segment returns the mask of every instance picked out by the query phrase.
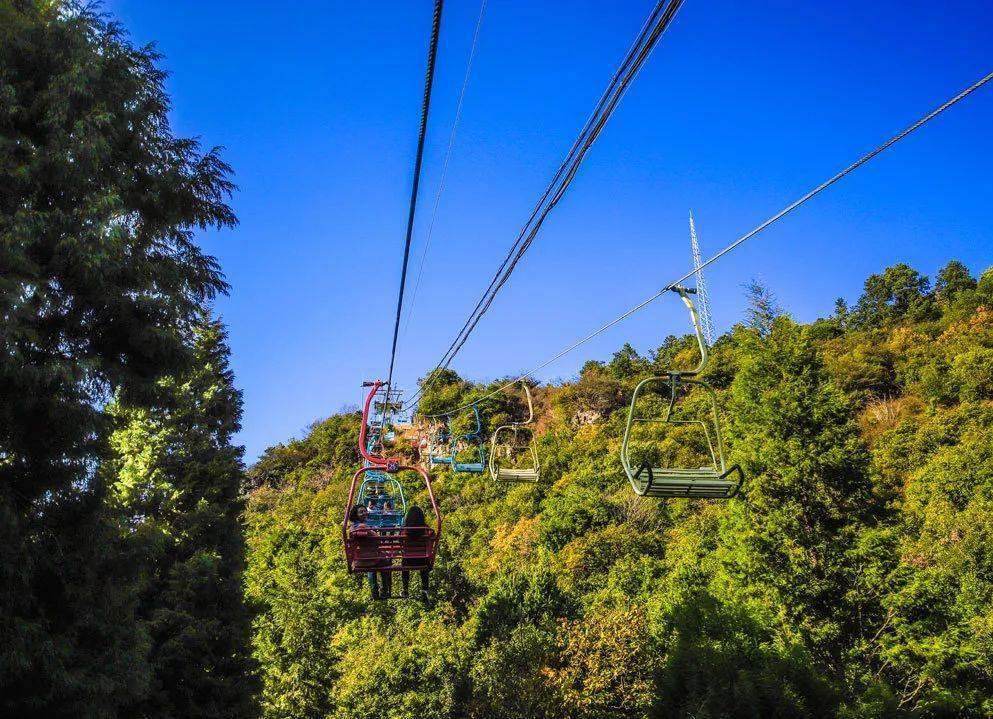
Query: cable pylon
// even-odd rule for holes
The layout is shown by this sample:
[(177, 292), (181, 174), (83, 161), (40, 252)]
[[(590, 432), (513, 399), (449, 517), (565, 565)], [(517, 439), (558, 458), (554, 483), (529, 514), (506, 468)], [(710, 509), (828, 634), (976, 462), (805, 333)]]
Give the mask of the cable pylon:
[(708, 346), (712, 346), (714, 342), (709, 298), (706, 287), (702, 269), (702, 259), (692, 212), (689, 212), (689, 224), (692, 255), (700, 316), (704, 336)]

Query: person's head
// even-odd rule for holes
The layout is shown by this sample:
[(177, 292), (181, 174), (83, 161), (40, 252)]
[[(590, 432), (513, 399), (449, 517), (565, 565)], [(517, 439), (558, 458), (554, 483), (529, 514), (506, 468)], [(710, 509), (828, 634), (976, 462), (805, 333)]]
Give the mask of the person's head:
[(369, 497), (367, 501), (367, 509), (372, 511), (375, 507), (376, 503), (374, 498), (373, 497)]
[(387, 499), (384, 504), (384, 511), (388, 512), (392, 512), (394, 508), (394, 506), (392, 500)]
[(367, 514), (366, 508), (361, 505), (356, 505), (351, 508), (349, 515), (349, 520), (353, 522), (361, 522), (365, 521)]
[(404, 526), (426, 526), (425, 516), (423, 510), (418, 505), (413, 505), (407, 512), (404, 519)]

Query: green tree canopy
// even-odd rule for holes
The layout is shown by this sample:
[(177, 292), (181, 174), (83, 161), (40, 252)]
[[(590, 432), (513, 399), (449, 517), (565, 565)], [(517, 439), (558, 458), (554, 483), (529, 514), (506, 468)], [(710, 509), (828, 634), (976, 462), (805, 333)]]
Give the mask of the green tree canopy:
[(153, 48), (133, 46), (120, 27), (89, 8), (63, 2), (0, 1), (0, 340), (0, 622), (0, 713), (21, 717), (106, 717), (145, 694), (151, 681), (144, 660), (148, 639), (135, 622), (134, 578), (142, 560), (116, 535), (96, 468), (106, 451), (108, 425), (100, 406), (115, 394), (130, 406), (157, 404), (163, 390), (160, 381), (191, 366), (193, 330), (207, 302), (226, 287), (215, 261), (201, 252), (192, 239), (195, 228), (233, 225), (236, 219), (225, 201), (232, 187), (228, 168), (215, 150), (203, 152), (194, 140), (174, 136), (168, 123), (169, 102)]

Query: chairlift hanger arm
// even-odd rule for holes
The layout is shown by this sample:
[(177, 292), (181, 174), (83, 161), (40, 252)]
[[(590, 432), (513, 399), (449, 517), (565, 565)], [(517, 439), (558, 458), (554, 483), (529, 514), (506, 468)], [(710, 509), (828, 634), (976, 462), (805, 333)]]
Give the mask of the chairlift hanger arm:
[(678, 293), (689, 312), (695, 335), (701, 355), (700, 362), (694, 370), (686, 372), (678, 372), (683, 376), (692, 376), (699, 375), (705, 368), (708, 362), (709, 358), (708, 346), (705, 340), (700, 318), (695, 305), (689, 295), (696, 294), (696, 289), (692, 288), (688, 288), (678, 284), (671, 287), (671, 291)]
[(532, 397), (529, 387), (526, 381), (522, 380), (520, 382), (524, 389), (525, 393), (528, 410), (528, 417), (522, 422), (511, 423), (517, 426), (530, 425), (534, 419), (534, 411)]

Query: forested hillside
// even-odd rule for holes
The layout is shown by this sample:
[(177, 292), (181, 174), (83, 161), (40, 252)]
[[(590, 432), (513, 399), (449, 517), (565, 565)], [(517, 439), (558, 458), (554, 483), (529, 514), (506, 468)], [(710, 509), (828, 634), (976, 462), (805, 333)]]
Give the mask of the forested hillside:
[[(731, 461), (740, 463), (748, 478), (740, 498), (727, 502), (660, 501), (635, 497), (617, 458), (627, 403), (636, 381), (671, 366), (691, 366), (696, 356), (692, 337), (670, 337), (645, 357), (626, 346), (608, 363), (588, 362), (574, 382), (535, 389), (543, 480), (539, 485), (497, 486), (486, 476), (432, 470), (445, 521), (432, 604), (371, 602), (368, 589), (345, 571), (340, 526), (349, 477), (357, 466), (358, 414), (341, 414), (315, 424), (304, 439), (271, 448), (249, 472), (247, 592), (258, 609), (253, 642), (264, 680), (264, 715), (273, 719), (331, 717), (988, 717), (993, 709), (993, 270), (976, 281), (960, 263), (950, 262), (932, 283), (904, 264), (870, 277), (852, 309), (839, 299), (835, 315), (806, 325), (793, 321), (755, 287), (750, 317), (716, 342), (706, 377), (718, 390)], [(431, 384), (420, 406), (426, 414), (484, 394), (488, 388), (447, 374)], [(524, 412), (520, 396), (501, 396), (484, 405), (488, 428)], [(662, 440), (678, 456), (679, 436)]]

